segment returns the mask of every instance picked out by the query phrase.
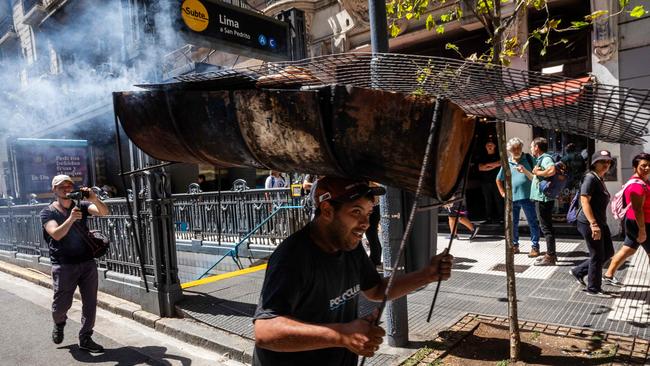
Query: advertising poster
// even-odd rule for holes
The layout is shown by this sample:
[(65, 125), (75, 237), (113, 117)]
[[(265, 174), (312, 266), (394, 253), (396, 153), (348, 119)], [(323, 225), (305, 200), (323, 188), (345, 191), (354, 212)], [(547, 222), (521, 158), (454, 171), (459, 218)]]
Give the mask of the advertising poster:
[(88, 169), (88, 144), (86, 140), (26, 139), (18, 138), (13, 145), (13, 152), (16, 170), (17, 193), (20, 198), (27, 198), (32, 193), (37, 194), (39, 198), (51, 196), (51, 180), (55, 175), (64, 174), (69, 175), (75, 182), (75, 186), (87, 186), (89, 178)]

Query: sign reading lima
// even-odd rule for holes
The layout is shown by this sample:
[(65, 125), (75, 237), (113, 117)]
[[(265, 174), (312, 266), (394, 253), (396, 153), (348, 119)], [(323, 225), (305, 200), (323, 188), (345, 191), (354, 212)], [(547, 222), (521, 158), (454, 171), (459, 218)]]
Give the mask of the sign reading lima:
[[(235, 20), (229, 18), (223, 14), (219, 14), (218, 19), (220, 24), (229, 26), (235, 28), (239, 29), (239, 22)], [(193, 9), (188, 6), (182, 9), (188, 15), (199, 18), (204, 20), (208, 20), (208, 16), (200, 11)]]

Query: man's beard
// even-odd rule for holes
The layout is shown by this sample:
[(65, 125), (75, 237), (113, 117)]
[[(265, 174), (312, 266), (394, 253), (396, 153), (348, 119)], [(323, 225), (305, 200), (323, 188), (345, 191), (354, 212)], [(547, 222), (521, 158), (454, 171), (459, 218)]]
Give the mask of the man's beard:
[(524, 154), (514, 155), (513, 153), (512, 157), (513, 159), (518, 161), (519, 160), (520, 160), (523, 155)]
[(329, 226), (328, 229), (329, 234), (328, 236), (331, 243), (335, 245), (338, 249), (346, 251), (351, 250), (357, 247), (351, 248), (349, 247), (353, 244), (347, 242), (347, 237), (351, 234), (345, 231), (344, 226), (339, 219), (335, 218)]

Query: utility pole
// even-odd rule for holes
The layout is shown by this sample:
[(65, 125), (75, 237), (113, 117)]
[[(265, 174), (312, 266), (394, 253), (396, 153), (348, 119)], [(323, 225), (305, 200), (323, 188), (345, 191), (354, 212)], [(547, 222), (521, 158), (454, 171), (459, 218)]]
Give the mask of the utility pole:
[[(381, 218), (380, 223), (382, 231), (381, 240), (383, 251), (384, 276), (395, 275), (390, 272), (398, 255), (401, 237), (404, 231), (404, 225), (402, 220), (404, 216), (402, 193), (398, 188), (386, 187), (386, 195), (381, 197), (380, 202)], [(386, 332), (389, 345), (394, 346), (405, 346), (408, 342), (408, 317), (406, 296), (396, 300), (387, 302), (385, 310)], [(368, 5), (370, 25), (371, 47), (373, 55), (380, 53), (387, 53), (389, 50), (386, 9), (384, 0), (368, 0)], [(402, 263), (399, 267), (398, 273), (405, 271)], [(373, 58), (373, 63), (382, 61)], [(371, 74), (373, 70), (371, 65)]]

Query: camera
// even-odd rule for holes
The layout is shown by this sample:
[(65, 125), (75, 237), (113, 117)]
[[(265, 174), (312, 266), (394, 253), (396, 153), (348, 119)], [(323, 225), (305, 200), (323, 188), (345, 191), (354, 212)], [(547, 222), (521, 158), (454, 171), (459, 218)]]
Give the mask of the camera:
[(89, 192), (85, 191), (77, 190), (66, 194), (66, 197), (73, 200), (80, 200), (85, 198), (89, 198)]

